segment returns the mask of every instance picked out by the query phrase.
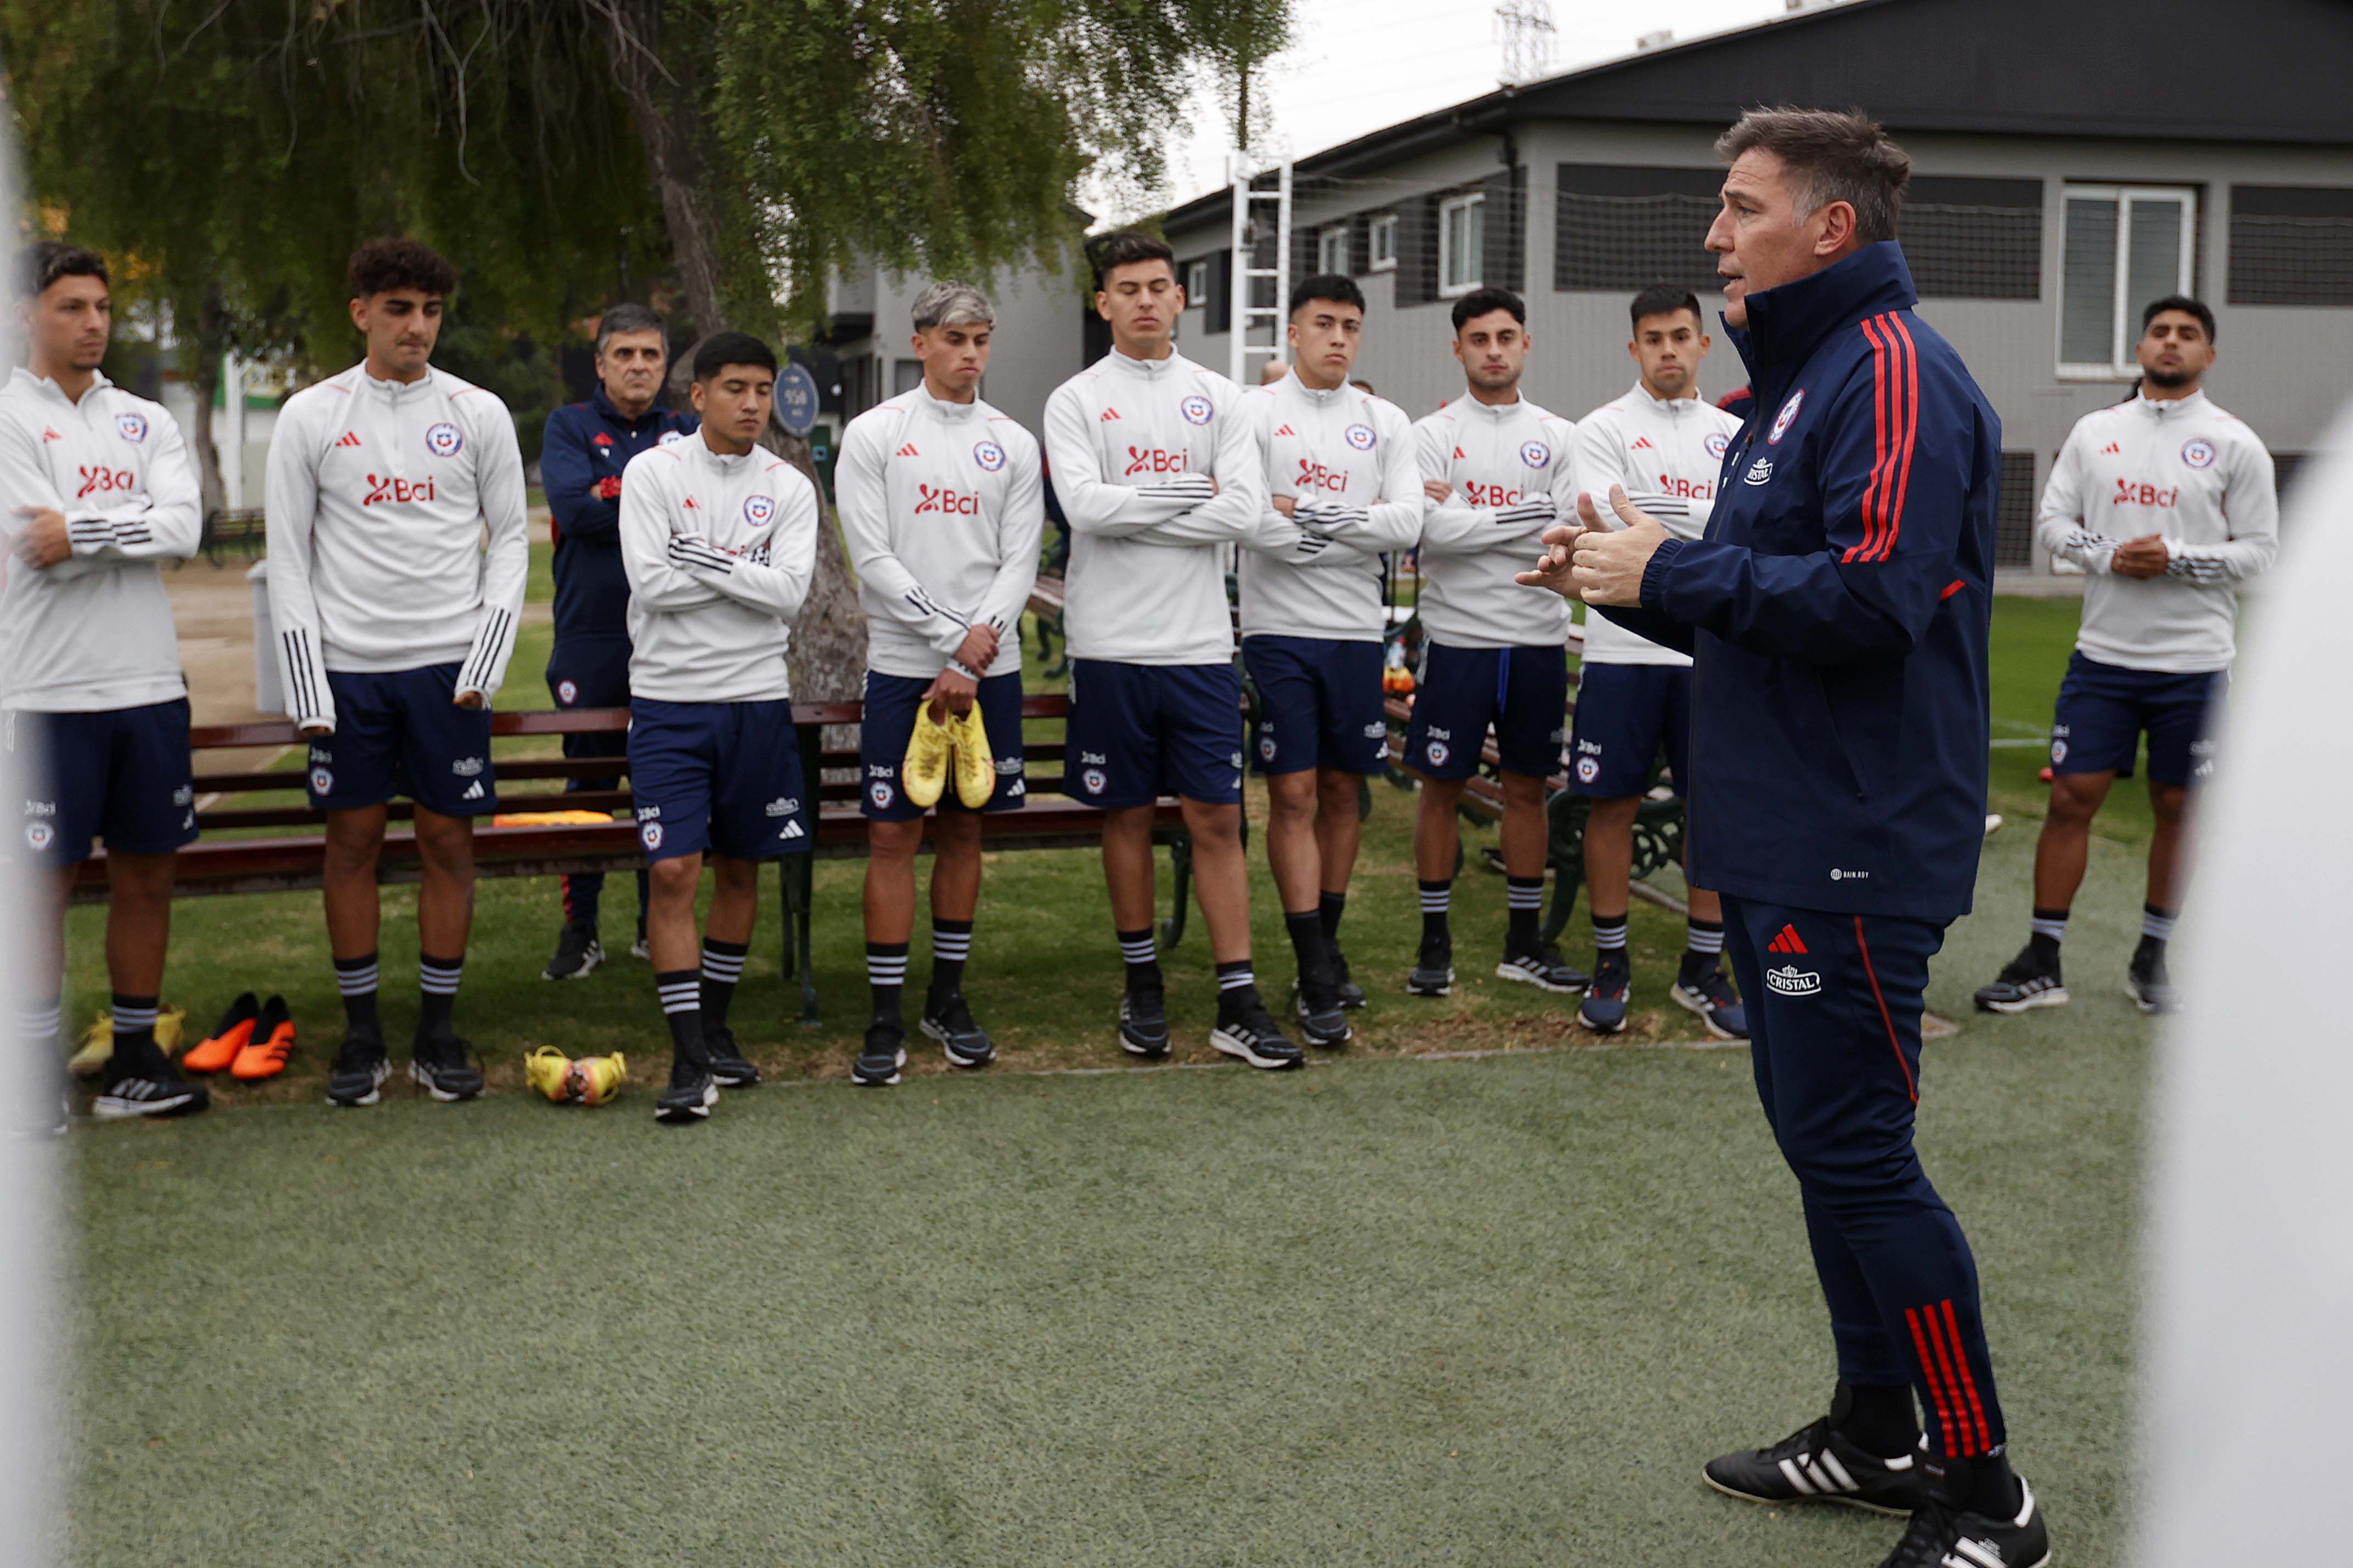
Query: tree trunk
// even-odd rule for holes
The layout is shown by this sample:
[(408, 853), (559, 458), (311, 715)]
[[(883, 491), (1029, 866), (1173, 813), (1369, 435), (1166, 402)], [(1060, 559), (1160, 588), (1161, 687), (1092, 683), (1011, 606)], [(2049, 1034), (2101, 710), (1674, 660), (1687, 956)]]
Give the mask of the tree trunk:
[(707, 190), (712, 140), (697, 89), (700, 81), (687, 47), (663, 48), (665, 0), (615, 0), (609, 9), (610, 29), (607, 39), (616, 80), (631, 107), (631, 113), (665, 216), (672, 258), (696, 332), (705, 334), (727, 326), (718, 260), (716, 210)]
[[(201, 515), (207, 520), (227, 508), (225, 481), (215, 437), (215, 393), (220, 386), (227, 343), (226, 317), (217, 283), (206, 285), (198, 307), (189, 314), (193, 324), (190, 373), (194, 399), (192, 447), (199, 481)], [(238, 395), (239, 388), (228, 388), (228, 395)]]
[[(725, 206), (709, 187), (717, 162), (712, 153), (716, 142), (697, 92), (690, 47), (662, 47), (663, 0), (615, 0), (610, 39), (616, 76), (629, 103), (665, 212), (671, 256), (699, 337), (731, 326), (723, 291), (719, 216)], [(867, 629), (838, 523), (823, 495), (808, 444), (773, 422), (762, 443), (800, 468), (820, 490), (821, 521), (810, 593), (794, 626), (789, 660), (793, 693), (800, 700), (853, 700), (861, 694), (868, 647)], [(672, 370), (673, 402), (682, 407), (694, 351), (689, 350)]]

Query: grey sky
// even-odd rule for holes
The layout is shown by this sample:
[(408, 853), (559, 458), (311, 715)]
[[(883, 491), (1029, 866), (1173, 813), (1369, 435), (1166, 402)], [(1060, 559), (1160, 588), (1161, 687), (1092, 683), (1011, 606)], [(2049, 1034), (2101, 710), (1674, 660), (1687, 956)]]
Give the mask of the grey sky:
[[(1504, 47), (1493, 0), (1298, 0), (1300, 44), (1270, 64), (1274, 123), (1264, 137), (1253, 135), (1261, 151), (1303, 155), (1395, 121), (1490, 90), (1496, 85)], [(1553, 0), (1556, 70), (1629, 53), (1639, 35), (1671, 27), (1680, 39), (1766, 19), (1785, 10), (1781, 0)], [(1170, 157), (1170, 197), (1180, 202), (1224, 183), (1224, 157), (1233, 134), (1213, 96), (1205, 89), (1196, 97), (1193, 130)]]

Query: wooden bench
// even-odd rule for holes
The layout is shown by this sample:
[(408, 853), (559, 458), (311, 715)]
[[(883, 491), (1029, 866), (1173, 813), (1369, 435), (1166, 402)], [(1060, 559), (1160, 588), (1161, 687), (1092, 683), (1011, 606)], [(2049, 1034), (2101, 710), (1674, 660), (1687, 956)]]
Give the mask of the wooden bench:
[(234, 509), (211, 511), (204, 520), (199, 547), (207, 561), (217, 567), (226, 550), (234, 547), (248, 559), (259, 552), (266, 542), (264, 513), (261, 509)]
[[(308, 756), (299, 754), (293, 766), (201, 773), (194, 780), (200, 839), (178, 853), (174, 895), (183, 898), (314, 889), (322, 882), (324, 816), (303, 803), (238, 805), (239, 797), (304, 790)], [(634, 819), (588, 824), (499, 826), (494, 818), (477, 822), (473, 843), (478, 877), (537, 877), (636, 869), (644, 862)], [(868, 850), (858, 752), (823, 748), (824, 728), (861, 722), (861, 703), (795, 703), (806, 784), (815, 795), (813, 856), (833, 858), (862, 856)], [(985, 851), (1092, 847), (1100, 844), (1102, 810), (1063, 795), (1061, 742), (1025, 744), (1027, 805), (981, 818)], [(496, 763), (501, 816), (565, 809), (628, 813), (632, 806), (624, 758), (512, 758)], [(809, 970), (810, 855), (795, 855), (781, 861), (786, 920), (783, 957), (786, 975), (800, 978), (805, 1022), (817, 1017), (817, 998)], [(491, 719), (494, 738), (626, 732), (626, 708), (498, 712)], [(1190, 847), (1178, 803), (1165, 798), (1154, 809), (1154, 840), (1171, 847), (1176, 901), (1161, 932), (1172, 946), (1185, 934), (1190, 878)], [(290, 722), (267, 721), (192, 729), (191, 746), (196, 752), (307, 750)], [(421, 863), (412, 828), (387, 829), (378, 868), (380, 884), (420, 880)], [(107, 893), (105, 854), (100, 847), (79, 868), (70, 897), (77, 903), (104, 902)], [(1055, 693), (1024, 698), (1024, 719), (1062, 719), (1068, 699)], [(403, 799), (388, 807), (395, 823), (413, 821), (414, 807)], [(573, 778), (591, 786), (565, 793)]]

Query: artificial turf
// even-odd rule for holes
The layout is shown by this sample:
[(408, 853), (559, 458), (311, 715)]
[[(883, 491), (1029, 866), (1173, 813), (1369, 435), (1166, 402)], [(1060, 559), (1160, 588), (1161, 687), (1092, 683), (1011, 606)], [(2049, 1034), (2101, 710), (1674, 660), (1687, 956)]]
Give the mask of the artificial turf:
[[(1366, 1021), (1392, 1041), (1287, 1076), (1242, 1069), (918, 1077), (886, 1093), (825, 1079), (731, 1095), (708, 1127), (658, 1128), (642, 1087), (606, 1110), (561, 1110), (515, 1093), (453, 1108), (396, 1096), (369, 1112), (332, 1112), (308, 1095), (180, 1122), (75, 1129), (75, 1549), (88, 1563), (1611, 1564), (1871, 1564), (1896, 1534), (1887, 1520), (1732, 1504), (1698, 1485), (1697, 1464), (1723, 1447), (1773, 1440), (1819, 1410), (1831, 1374), (1790, 1182), (1768, 1142), (1738, 1050), (1559, 1048), (1446, 1061), (1382, 1058), (1377, 1049), (1569, 1042), (1557, 1002), (1494, 997), (1406, 1026), (1408, 1002), (1385, 984)], [(2140, 873), (2131, 850), (2102, 840), (2068, 944), (2073, 1005), (2016, 1020), (1969, 1019), (1966, 996), (2019, 942), (2031, 824), (1989, 841), (1978, 916), (1954, 928), (1930, 1005), (1968, 1026), (1929, 1046), (1922, 1138), (1931, 1171), (1973, 1235), (2014, 1443), (2071, 1568), (2118, 1562), (2135, 1276), (2132, 1250), (2147, 1029), (2119, 994)], [(1044, 948), (1082, 976), (1002, 978), (1034, 1064), (1056, 1066), (1105, 989), (1091, 898), (1084, 920), (1036, 909), (989, 955), (1010, 971)], [(470, 974), (470, 1008), (571, 1032), (576, 1010), (643, 1011), (645, 984), (543, 986), (496, 967)], [(317, 968), (317, 928), (234, 899), (290, 978)], [(814, 1066), (780, 1024), (762, 1029), (772, 1068)], [(206, 961), (237, 956), (224, 921)], [(1367, 931), (1388, 974), (1398, 942)]]

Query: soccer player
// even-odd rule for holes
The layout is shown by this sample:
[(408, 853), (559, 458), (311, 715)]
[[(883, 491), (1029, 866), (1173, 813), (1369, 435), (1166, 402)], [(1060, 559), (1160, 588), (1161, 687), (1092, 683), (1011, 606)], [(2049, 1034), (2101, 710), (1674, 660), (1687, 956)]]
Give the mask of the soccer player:
[(99, 371), (111, 335), (109, 269), (96, 254), (57, 241), (32, 244), (17, 259), (17, 318), (30, 360), (0, 389), (0, 532), (6, 535), (0, 616), (0, 736), (24, 769), (20, 846), (55, 900), (29, 926), (38, 944), (21, 1034), (43, 1050), (54, 1050), (58, 1026), (65, 904), (77, 868), (104, 838), (109, 882), (106, 951), (111, 989), (112, 1048), (93, 1108), (99, 1118), (169, 1115), (205, 1110), (207, 1091), (181, 1079), (153, 1037), (168, 942), (175, 850), (195, 838), (188, 704), (172, 611), (158, 563), (194, 556), (202, 532), (198, 487), (175, 423), (163, 407), (117, 387)]
[(490, 709), (511, 658), (528, 573), (523, 469), (511, 415), (498, 396), (429, 364), (456, 272), (445, 259), (413, 239), (377, 239), (360, 247), (350, 260), (351, 318), (367, 345), (362, 363), (296, 394), (284, 404), (270, 443), (267, 488), (268, 592), (289, 712), (309, 744), (308, 798), (327, 817), (323, 875), (326, 928), (347, 1026), (327, 1084), (328, 1100), (343, 1108), (375, 1104), (390, 1069), (378, 1005), (378, 859), (393, 795), (410, 797), (423, 875), (417, 900), (421, 1004), (408, 1073), (438, 1100), (476, 1098), (483, 1080), (452, 1020), (473, 913), (472, 818), (496, 810)]
[(1691, 871), (1723, 897), (1730, 956), (1748, 1005), (1755, 1075), (1767, 1117), (1798, 1185), (1838, 1360), (1831, 1411), (1770, 1448), (1724, 1455), (1704, 1467), (1707, 1483), (1734, 1497), (1777, 1506), (1829, 1500), (1911, 1514), (1887, 1568), (2044, 1563), (2048, 1531), (2034, 1496), (2010, 1467), (1971, 1251), (1956, 1218), (1927, 1179), (1915, 1145), (1925, 984), (1947, 923), (1969, 907), (1982, 837), (2000, 422), (1953, 350), (1914, 314), (1916, 294), (1894, 233), (1910, 159), (1861, 115), (1776, 109), (1748, 112), (1718, 142), (1730, 166), (1707, 244), (1725, 281), (1724, 320), (1750, 370), (1757, 407), (1732, 451), (1704, 539), (1679, 539), (1612, 487), (1608, 528), (1589, 495), (1524, 581), (1575, 593), (1648, 637), (1694, 651)]
[[(1588, 614), (1573, 729), (1570, 787), (1591, 800), (1582, 847), (1598, 959), (1578, 1013), (1585, 1026), (1605, 1035), (1625, 1027), (1630, 980), (1627, 937), (1633, 826), (1662, 742), (1677, 794), (1688, 795), (1691, 666), (1689, 655), (1651, 641), (1598, 614)], [(1682, 539), (1700, 538), (1715, 503), (1720, 467), (1742, 421), (1701, 400), (1695, 380), (1712, 345), (1691, 291), (1655, 287), (1634, 297), (1629, 353), (1640, 368), (1633, 389), (1588, 414), (1576, 428), (1576, 482), (1579, 490), (1602, 498), (1617, 484), (1641, 510)], [(1672, 995), (1719, 1038), (1746, 1037), (1745, 1014), (1720, 961), (1725, 931), (1717, 896), (1694, 885), (1690, 888), (1686, 945)]]
[[(623, 303), (603, 311), (596, 331), (595, 363), (599, 384), (588, 401), (557, 408), (545, 422), (541, 466), (554, 542), (554, 638), (545, 675), (557, 707), (627, 707), (628, 691), (628, 585), (618, 546), (619, 495), (628, 461), (653, 445), (679, 440), (697, 427), (693, 416), (666, 407), (659, 399), (669, 362), (665, 324), (660, 315), (641, 305)], [(605, 959), (598, 930), (603, 873), (574, 873), (561, 879), (565, 921), (543, 979), (583, 979)], [(566, 758), (624, 757), (625, 733), (565, 735)], [(634, 956), (645, 957), (648, 882), (640, 870)], [(609, 787), (607, 780), (567, 780), (566, 791)]]
[(1255, 755), (1270, 792), (1267, 850), (1298, 966), (1297, 1012), (1310, 1044), (1337, 1047), (1351, 1036), (1344, 1007), (1364, 1005), (1336, 942), (1360, 837), (1359, 792), (1363, 776), (1385, 773), (1388, 758), (1382, 673), (1388, 622), (1385, 555), (1410, 546), (1419, 534), (1423, 498), (1411, 427), (1401, 410), (1347, 384), (1361, 342), (1365, 299), (1353, 279), (1331, 274), (1304, 279), (1293, 289), (1287, 335), (1295, 360), (1291, 374), (1245, 401), (1272, 500), (1240, 561), (1241, 654), (1261, 699)]
[[(1031, 434), (976, 395), (990, 356), (994, 312), (988, 299), (967, 283), (934, 281), (913, 301), (912, 347), (923, 369), (923, 384), (859, 416), (846, 428), (835, 477), (839, 517), (870, 628), (860, 748), (870, 853), (863, 892), (871, 1017), (852, 1076), (861, 1085), (894, 1084), (906, 1057), (901, 1000), (915, 910), (914, 858), (923, 837), (925, 809), (906, 798), (900, 773), (920, 712), (966, 714), (977, 707), (995, 769), (994, 791), (982, 811), (1011, 811), (1024, 805), (1019, 620), (1038, 573), (1044, 521), (1040, 449)], [(919, 1026), (958, 1068), (986, 1067), (995, 1051), (962, 994), (982, 874), (980, 818), (952, 786), (941, 795), (933, 828), (932, 973)]]
[[(619, 532), (629, 592), (631, 721), (628, 755), (641, 844), (650, 863), (649, 941), (657, 993), (672, 1037), (671, 1071), (655, 1114), (673, 1125), (706, 1119), (722, 1089), (756, 1085), (759, 1072), (737, 1047), (726, 1019), (754, 921), (759, 864), (810, 848), (815, 813), (801, 771), (786, 668), (789, 628), (811, 585), (821, 506), (813, 483), (797, 468), (755, 445), (770, 421), (777, 362), (768, 346), (748, 334), (723, 331), (697, 346), (690, 395), (701, 426), (696, 436), (642, 452), (625, 469)], [(707, 851), (715, 882), (698, 965), (694, 903)]]
[(1240, 803), (1244, 740), (1221, 548), (1254, 537), (1267, 506), (1264, 470), (1234, 383), (1176, 353), (1170, 335), (1185, 300), (1167, 246), (1152, 237), (1124, 230), (1094, 240), (1095, 309), (1111, 328), (1112, 352), (1052, 393), (1046, 410), (1046, 451), (1074, 536), (1065, 587), (1071, 689), (1064, 761), (1075, 798), (1104, 807), (1103, 856), (1113, 916), (1127, 973), (1118, 1037), (1130, 1054), (1158, 1058), (1171, 1050), (1163, 981), (1155, 949), (1152, 819), (1158, 796), (1179, 796), (1220, 989), (1212, 1047), (1259, 1068), (1279, 1070), (1304, 1060), (1267, 1011), (1253, 983)]
[(2215, 359), (2214, 318), (2203, 301), (2175, 294), (2148, 304), (2135, 353), (2142, 373), (2138, 395), (2079, 420), (2063, 447), (2042, 498), (2036, 532), (2047, 552), (2080, 565), (2087, 574), (2079, 634), (2058, 699), (2052, 731), (2051, 805), (2037, 844), (2030, 942), (1974, 999), (1980, 1009), (2010, 1014), (2066, 1003), (2060, 946), (2086, 862), (2090, 825), (2116, 778), (2131, 776), (2142, 733), (2147, 734), (2149, 794), (2154, 816), (2140, 941), (2128, 966), (2125, 991), (2144, 1014), (2169, 1011), (2176, 1001), (2165, 958), (2184, 882), (2191, 791), (2212, 776), (2211, 718), (2235, 654), (2236, 587), (2267, 571), (2277, 551), (2278, 513), (2273, 459), (2256, 434), (2206, 398), (2201, 379)]
[(1570, 620), (1566, 605), (1552, 596), (1527, 593), (1514, 582), (1573, 486), (1572, 426), (1522, 395), (1521, 382), (1531, 343), (1521, 298), (1509, 290), (1482, 287), (1454, 302), (1452, 353), (1464, 370), (1468, 393), (1414, 426), (1428, 505), (1419, 545), (1420, 615), (1426, 637), (1404, 760), (1422, 779), (1414, 851), (1424, 931), (1407, 989), (1415, 995), (1448, 995), (1454, 977), (1450, 917), (1451, 885), (1459, 847), (1457, 807), (1492, 727), (1500, 757), (1504, 809), (1500, 837), (1506, 874), (1508, 930), (1497, 976), (1562, 994), (1580, 990), (1589, 979), (1541, 938), (1540, 918), (1548, 840), (1546, 780), (1560, 765), (1567, 689), (1566, 644)]

